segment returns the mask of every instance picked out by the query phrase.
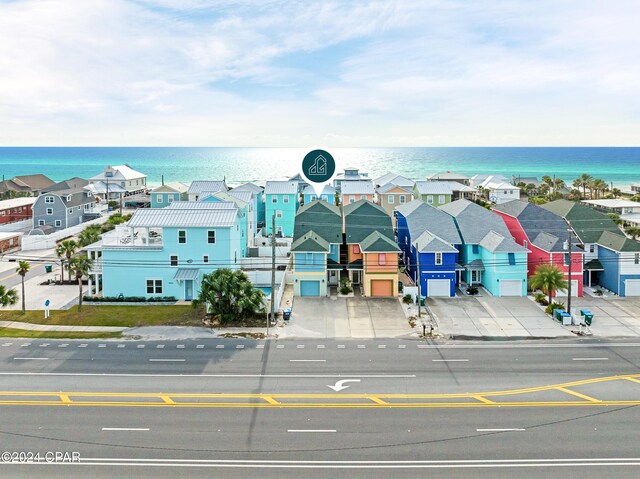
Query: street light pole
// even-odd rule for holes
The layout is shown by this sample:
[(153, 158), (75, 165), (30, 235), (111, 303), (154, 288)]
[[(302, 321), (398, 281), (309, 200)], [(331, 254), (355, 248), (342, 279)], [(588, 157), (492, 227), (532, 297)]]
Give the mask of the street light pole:
[(567, 311), (571, 315), (571, 306), (572, 284), (572, 233), (571, 229), (568, 229), (569, 234), (568, 239), (568, 257), (569, 255), (568, 264), (568, 290)]

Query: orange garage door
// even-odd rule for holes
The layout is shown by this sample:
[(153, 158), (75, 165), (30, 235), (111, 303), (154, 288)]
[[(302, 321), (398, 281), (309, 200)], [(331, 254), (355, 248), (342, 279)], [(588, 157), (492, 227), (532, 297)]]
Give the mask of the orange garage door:
[(371, 280), (371, 296), (376, 297), (389, 297), (393, 295), (393, 281), (389, 280)]

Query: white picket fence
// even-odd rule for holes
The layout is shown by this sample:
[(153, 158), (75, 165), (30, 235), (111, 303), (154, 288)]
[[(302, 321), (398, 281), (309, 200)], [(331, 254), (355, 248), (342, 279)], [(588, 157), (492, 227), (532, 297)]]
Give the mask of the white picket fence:
[(29, 251), (46, 249), (50, 249), (55, 247), (58, 240), (76, 235), (86, 228), (87, 226), (95, 224), (103, 224), (108, 220), (109, 216), (104, 216), (94, 220), (88, 221), (72, 227), (57, 231), (48, 235), (25, 235), (22, 239), (22, 251)]

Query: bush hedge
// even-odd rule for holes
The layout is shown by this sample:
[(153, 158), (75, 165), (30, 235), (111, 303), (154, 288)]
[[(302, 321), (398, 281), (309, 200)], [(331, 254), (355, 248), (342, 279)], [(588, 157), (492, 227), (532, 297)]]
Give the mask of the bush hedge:
[(178, 300), (173, 296), (163, 296), (147, 298), (143, 297), (135, 296), (126, 297), (128, 296), (107, 297), (97, 296), (84, 296), (82, 300), (89, 302), (120, 302), (139, 303), (146, 302), (150, 303), (161, 302), (174, 302)]

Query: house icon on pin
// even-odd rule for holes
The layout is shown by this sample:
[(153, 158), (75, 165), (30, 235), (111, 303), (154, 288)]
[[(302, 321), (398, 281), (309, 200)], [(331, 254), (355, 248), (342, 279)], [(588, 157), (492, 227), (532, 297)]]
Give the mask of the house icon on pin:
[(325, 175), (326, 173), (327, 161), (322, 155), (318, 155), (311, 166), (308, 171), (308, 176), (316, 176)]

